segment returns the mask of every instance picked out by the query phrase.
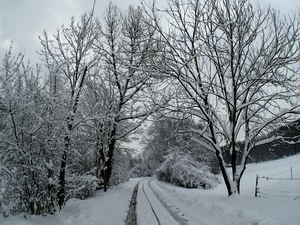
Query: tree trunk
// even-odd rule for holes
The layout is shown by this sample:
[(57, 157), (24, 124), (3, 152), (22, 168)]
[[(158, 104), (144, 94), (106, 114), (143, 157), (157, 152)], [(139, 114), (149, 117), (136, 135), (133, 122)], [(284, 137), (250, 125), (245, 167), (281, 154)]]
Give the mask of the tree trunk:
[(218, 161), (218, 163), (220, 167), (224, 181), (228, 192), (228, 196), (229, 196), (234, 193), (231, 192), (231, 190), (230, 177), (229, 179), (228, 174), (226, 170), (226, 165), (225, 167), (224, 162), (220, 152), (216, 152), (216, 157)]
[[(53, 167), (49, 168), (48, 169), (48, 176), (47, 174), (48, 181), (47, 189), (48, 193), (47, 204), (46, 202), (47, 208), (47, 212), (51, 214), (55, 211), (55, 205), (54, 200), (55, 202), (53, 195), (54, 186), (52, 182), (53, 182), (53, 181), (54, 174)], [(49, 183), (50, 179), (51, 181), (51, 183)]]
[(60, 184), (58, 195), (58, 202), (60, 209), (61, 210), (65, 202), (65, 186), (66, 180), (65, 182), (66, 174), (67, 157), (70, 144), (70, 136), (68, 135), (66, 135), (64, 139), (65, 143), (65, 147), (61, 161), (60, 173), (59, 178), (59, 186)]
[(65, 135), (64, 141), (65, 147), (64, 145), (64, 150), (61, 162), (60, 174), (59, 179), (59, 184), (60, 186), (58, 194), (58, 203), (61, 210), (65, 202), (65, 187), (66, 179), (65, 181), (66, 174), (67, 158), (69, 150), (71, 139), (71, 133), (74, 127), (74, 117), (77, 111), (80, 96), (87, 71), (87, 67), (86, 66), (80, 82), (76, 96), (74, 90), (72, 90), (72, 94), (71, 96), (72, 100), (74, 97), (74, 103), (71, 109), (72, 110), (70, 115), (67, 119), (67, 127), (68, 131)]
[(116, 130), (117, 128), (116, 123), (115, 123), (110, 135), (110, 141), (108, 147), (108, 152), (107, 157), (105, 160), (104, 167), (101, 173), (103, 181), (104, 181), (104, 192), (106, 192), (108, 188), (109, 181), (112, 173), (113, 160), (113, 156), (116, 144)]
[[(106, 192), (108, 188), (109, 181), (112, 173), (113, 160), (113, 156), (115, 145), (116, 144), (110, 144), (109, 147), (107, 159), (105, 160), (104, 167), (101, 174), (102, 174), (102, 178), (104, 183), (104, 192)], [(115, 140), (112, 141), (115, 143)]]
[(105, 177), (101, 174), (103, 169), (104, 168), (103, 165), (105, 162), (104, 144), (103, 124), (100, 124), (100, 128), (96, 130), (96, 150), (95, 157), (96, 157), (95, 161), (96, 171), (96, 177), (98, 178), (100, 178)]
[[(240, 194), (240, 181), (241, 175), (237, 176), (236, 172), (234, 173), (233, 174), (233, 178), (230, 177), (228, 172), (227, 171), (226, 166), (220, 152), (216, 152), (216, 156), (219, 164), (226, 187), (227, 188), (228, 196), (230, 196), (233, 194)], [(243, 164), (244, 168), (243, 167), (242, 173), (244, 172), (245, 168), (245, 167)]]

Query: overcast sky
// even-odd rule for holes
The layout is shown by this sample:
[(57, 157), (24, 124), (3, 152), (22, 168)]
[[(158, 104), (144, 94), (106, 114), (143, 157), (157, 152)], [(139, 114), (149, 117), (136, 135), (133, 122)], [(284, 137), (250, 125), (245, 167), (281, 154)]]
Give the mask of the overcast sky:
[[(43, 30), (46, 30), (49, 34), (53, 34), (60, 25), (69, 23), (71, 17), (79, 18), (81, 14), (91, 9), (93, 5), (94, 0), (0, 0), (0, 57), (1, 59), (9, 47), (12, 40), (14, 52), (25, 51), (26, 58), (36, 60), (37, 56), (35, 52), (40, 46), (38, 36), (43, 34)], [(269, 1), (273, 8), (280, 9), (282, 13), (286, 13), (300, 5), (300, 0), (259, 0), (260, 4), (267, 5)], [(95, 10), (97, 17), (101, 18), (105, 9), (111, 0), (97, 0)], [(119, 5), (122, 9), (126, 9), (129, 4), (139, 4), (140, 0), (114, 0), (113, 2)], [(167, 0), (155, 0), (160, 3)]]

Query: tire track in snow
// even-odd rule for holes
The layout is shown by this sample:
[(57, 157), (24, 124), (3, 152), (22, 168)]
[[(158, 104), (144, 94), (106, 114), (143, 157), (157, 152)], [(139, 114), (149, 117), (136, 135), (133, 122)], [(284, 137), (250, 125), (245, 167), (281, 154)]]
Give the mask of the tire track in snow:
[(152, 186), (150, 182), (155, 181), (155, 179), (151, 179), (153, 180), (149, 181), (149, 186), (152, 190), (154, 194), (155, 194), (157, 198), (161, 203), (169, 212), (173, 217), (181, 225), (195, 224), (200, 225), (207, 225), (207, 224), (195, 217), (190, 213), (186, 210), (185, 210), (175, 203), (169, 200), (168, 199), (163, 193), (159, 191), (160, 186), (154, 187)]
[(184, 219), (179, 216), (178, 213), (180, 211), (176, 211), (172, 210), (170, 206), (166, 204), (166, 203), (161, 197), (159, 194), (153, 187), (153, 186), (149, 183), (155, 179), (152, 179), (148, 181), (148, 184), (153, 193), (160, 202), (173, 218), (181, 225), (188, 225), (187, 220)]
[[(146, 207), (139, 212), (139, 216), (140, 220), (142, 219), (144, 223), (148, 224), (150, 223), (146, 222), (143, 213), (151, 211), (152, 215), (152, 220), (148, 222), (153, 222), (159, 225), (176, 225), (174, 224), (183, 225), (189, 225), (188, 220), (184, 218), (184, 212), (174, 206), (170, 206), (164, 199), (162, 194), (151, 185), (151, 183), (155, 179), (145, 179), (138, 182), (135, 187), (132, 196), (130, 203), (128, 214), (126, 220), (125, 225), (138, 225), (137, 213), (137, 209), (138, 201), (140, 201), (140, 207)], [(202, 221), (198, 221), (199, 225), (204, 223)], [(145, 208), (148, 208), (149, 210), (145, 212)], [(148, 220), (150, 217), (148, 213)], [(139, 189), (140, 184), (141, 184), (141, 188)], [(148, 206), (145, 206), (147, 202)]]
[[(174, 224), (183, 225), (187, 225), (186, 221), (182, 218), (168, 206), (156, 192), (154, 188), (151, 186), (151, 182), (155, 179), (150, 179), (148, 180), (144, 180), (141, 187), (142, 193), (139, 194), (139, 196), (138, 200), (141, 201), (145, 201), (145, 199), (148, 204), (148, 206), (146, 206), (144, 202), (140, 202), (140, 207), (149, 208), (148, 212), (151, 210), (154, 216), (152, 217), (153, 221), (154, 222), (159, 225), (176, 225)], [(138, 217), (142, 222), (140, 223), (146, 223), (146, 221), (142, 214), (146, 212), (139, 211)], [(151, 216), (147, 215), (145, 215), (149, 217)]]
[[(142, 185), (142, 189), (145, 196), (147, 200), (154, 215), (158, 223), (158, 225), (161, 225), (160, 221), (156, 213), (155, 212), (155, 211), (152, 204), (151, 203), (151, 202), (148, 197), (145, 191), (144, 186), (144, 182)], [(149, 180), (148, 183), (149, 185)]]
[(138, 188), (141, 181), (139, 181), (136, 185), (134, 189), (130, 203), (128, 212), (126, 220), (125, 225), (137, 225), (136, 207), (137, 202), (137, 198)]

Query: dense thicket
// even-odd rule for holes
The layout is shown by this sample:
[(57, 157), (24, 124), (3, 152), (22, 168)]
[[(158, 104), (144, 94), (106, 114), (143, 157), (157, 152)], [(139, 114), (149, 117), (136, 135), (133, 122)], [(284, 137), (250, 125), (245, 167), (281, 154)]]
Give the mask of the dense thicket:
[(156, 171), (156, 175), (158, 179), (180, 186), (187, 188), (200, 188), (207, 189), (211, 188), (216, 187), (219, 182), (217, 176), (211, 173), (211, 168), (207, 167), (207, 163), (198, 161), (190, 155), (173, 149), (168, 155), (164, 157), (164, 161), (161, 165)]
[(154, 30), (148, 24), (140, 8), (129, 7), (127, 11), (122, 12), (117, 6), (110, 4), (105, 13), (102, 25), (91, 12), (83, 15), (78, 22), (73, 17), (70, 24), (61, 26), (54, 35), (49, 35), (45, 32), (40, 38), (42, 47), (39, 53), (43, 61), (41, 66), (35, 67), (25, 62), (22, 54), (14, 55), (11, 48), (5, 56), (0, 68), (0, 110), (1, 116), (0, 129), (0, 211), (4, 216), (20, 212), (28, 212), (33, 214), (50, 213), (62, 208), (68, 199), (74, 197), (85, 198), (91, 196), (96, 189), (103, 188), (105, 192), (110, 185), (115, 185), (128, 179), (130, 151), (122, 146), (128, 138), (157, 107), (147, 94), (154, 83), (150, 73), (149, 58), (155, 58), (157, 47)]
[(210, 171), (214, 173), (218, 173), (219, 171), (218, 165), (213, 153), (203, 146), (202, 146), (190, 139), (198, 135), (193, 132), (193, 128), (194, 129), (201, 127), (201, 125), (196, 123), (190, 118), (185, 118), (184, 116), (178, 117), (179, 116), (174, 117), (166, 117), (156, 118), (148, 129), (143, 141), (144, 145), (143, 157), (145, 158), (145, 168), (151, 171), (155, 174), (157, 169), (163, 164), (167, 156), (171, 154), (176, 150), (177, 152), (187, 156), (191, 156), (195, 161), (200, 162), (208, 166)]

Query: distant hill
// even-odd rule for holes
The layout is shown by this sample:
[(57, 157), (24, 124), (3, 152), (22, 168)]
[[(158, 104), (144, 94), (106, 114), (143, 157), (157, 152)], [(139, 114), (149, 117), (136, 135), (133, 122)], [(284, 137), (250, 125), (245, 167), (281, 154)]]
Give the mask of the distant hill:
[[(280, 136), (284, 137), (284, 140), (277, 140), (270, 143), (259, 146), (254, 148), (250, 154), (248, 159), (248, 163), (254, 163), (268, 161), (281, 158), (288, 156), (294, 155), (300, 153), (300, 119), (296, 121), (287, 125), (278, 127), (268, 134), (267, 137), (270, 137), (274, 135)], [(229, 151), (225, 151), (224, 157), (227, 164), (230, 164), (230, 158)], [(243, 148), (244, 142), (239, 143), (240, 148)], [(241, 158), (240, 154), (237, 158)], [(227, 146), (223, 147), (226, 148)]]

